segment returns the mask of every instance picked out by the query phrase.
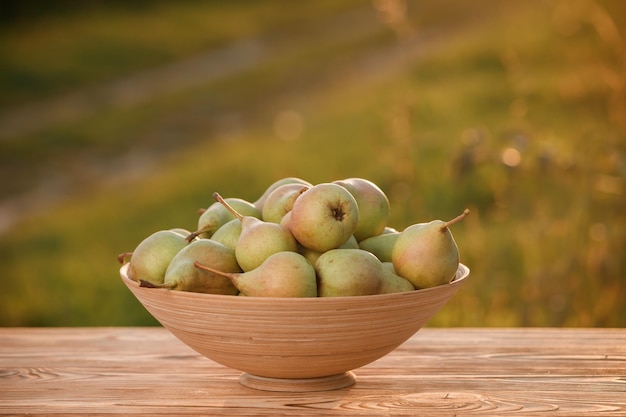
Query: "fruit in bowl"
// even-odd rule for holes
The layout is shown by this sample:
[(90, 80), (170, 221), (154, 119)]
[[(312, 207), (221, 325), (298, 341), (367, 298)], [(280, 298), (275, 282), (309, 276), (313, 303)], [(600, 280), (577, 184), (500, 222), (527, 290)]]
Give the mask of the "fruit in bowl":
[[(167, 234), (165, 251), (153, 236), (148, 243), (141, 242), (134, 251), (120, 255), (120, 274), (124, 283), (146, 309), (179, 339), (209, 359), (243, 372), (239, 382), (252, 388), (280, 391), (307, 391), (337, 389), (355, 383), (353, 370), (372, 362), (392, 351), (418, 331), (457, 291), (469, 275), (469, 269), (460, 262), (459, 250), (449, 228), (468, 214), (467, 210), (449, 222), (435, 221), (413, 225), (399, 232), (383, 226), (389, 211), (383, 202), (388, 200), (381, 189), (366, 180), (350, 179), (350, 184), (366, 184), (358, 187), (343, 187), (341, 181), (314, 185), (290, 177), (289, 183), (306, 184), (290, 196), (282, 219), (264, 220), (260, 214), (272, 191), (280, 188), (280, 181), (270, 186), (263, 197), (249, 205), (257, 208), (244, 215), (218, 194), (214, 198), (233, 218), (220, 214), (220, 227), (206, 228), (206, 217), (199, 221), (198, 232), (188, 232), (171, 229), (168, 233), (178, 233), (186, 243), (180, 248), (180, 240)], [(358, 229), (361, 242), (388, 233), (398, 233), (396, 238), (387, 240), (385, 251), (370, 251), (354, 237)], [(229, 227), (231, 247), (212, 238), (231, 221), (240, 221), (241, 227)], [(157, 256), (168, 257), (157, 262), (160, 268), (147, 268)], [(385, 216), (384, 221), (374, 222), (373, 209)], [(134, 266), (142, 266), (151, 274), (143, 278), (141, 269)], [(359, 219), (366, 219), (366, 225), (359, 228)], [(361, 218), (359, 209), (370, 212)], [(250, 207), (239, 202), (240, 207)]]

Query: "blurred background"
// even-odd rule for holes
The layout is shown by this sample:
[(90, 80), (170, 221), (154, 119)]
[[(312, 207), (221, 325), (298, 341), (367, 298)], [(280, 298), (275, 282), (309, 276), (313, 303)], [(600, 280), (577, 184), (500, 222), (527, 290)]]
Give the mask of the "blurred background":
[(619, 0), (438, 1), (396, 0), (244, 1), (7, 1), (0, 4), (0, 320), (1, 326), (157, 325), (121, 282), (116, 254), (130, 250), (155, 230), (177, 227), (195, 230), (199, 209), (212, 203), (212, 192), (253, 201), (275, 180), (294, 175), (315, 183), (351, 177), (369, 178), (385, 190), (392, 204), (391, 226), (401, 229), (416, 222), (453, 218), (468, 206), (473, 213), (453, 229), (463, 260), (472, 270), (469, 281), (429, 326), (626, 326), (626, 2)]

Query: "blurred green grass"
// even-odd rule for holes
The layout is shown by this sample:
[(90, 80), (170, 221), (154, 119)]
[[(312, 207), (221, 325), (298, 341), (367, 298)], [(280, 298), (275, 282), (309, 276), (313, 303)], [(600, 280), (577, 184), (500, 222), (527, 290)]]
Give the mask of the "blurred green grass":
[[(283, 176), (298, 176), (317, 183), (356, 175), (376, 181), (388, 194), (392, 204), (391, 225), (399, 229), (420, 221), (451, 218), (468, 206), (473, 213), (453, 230), (464, 262), (472, 269), (471, 280), (431, 322), (431, 326), (626, 326), (625, 243), (626, 118), (624, 4), (618, 1), (484, 2), (472, 6), (453, 0), (430, 5), (409, 1), (406, 10), (376, 11), (381, 4), (350, 1), (301, 4), (287, 16), (279, 2), (158, 3), (142, 11), (113, 8), (106, 13), (78, 12), (66, 16), (60, 26), (56, 16), (3, 28), (0, 84), (7, 93), (0, 104), (5, 110), (165, 64), (251, 37), (270, 46), (256, 65), (222, 79), (154, 97), (132, 106), (103, 106), (80, 117), (0, 140), (1, 195), (7, 199), (36, 188), (43, 178), (68, 177), (60, 186), (61, 199), (25, 217), (0, 236), (0, 259), (4, 267), (0, 297), (0, 325), (133, 325), (156, 324), (120, 282), (116, 254), (129, 250), (154, 230), (173, 227), (195, 228), (198, 208), (209, 205), (212, 191), (253, 200), (273, 181)], [(282, 110), (296, 111), (304, 120), (304, 132), (293, 140), (282, 139), (275, 129), (276, 117)], [(342, 18), (361, 25), (340, 31)]]

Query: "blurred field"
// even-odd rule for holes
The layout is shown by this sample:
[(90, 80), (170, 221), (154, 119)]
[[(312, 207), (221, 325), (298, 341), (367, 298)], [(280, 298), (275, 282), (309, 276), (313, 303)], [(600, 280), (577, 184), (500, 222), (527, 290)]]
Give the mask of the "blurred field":
[(120, 282), (116, 254), (129, 250), (155, 230), (174, 227), (195, 228), (198, 208), (210, 205), (212, 192), (255, 200), (274, 179), (296, 175), (314, 183), (355, 176), (372, 179), (386, 191), (392, 203), (392, 226), (400, 229), (412, 223), (454, 217), (467, 206), (473, 213), (453, 229), (463, 260), (472, 270), (470, 281), (431, 322), (431, 326), (578, 326), (621, 327), (626, 325), (626, 38), (626, 4), (618, 0), (504, 1), (392, 1), (242, 2), (143, 1), (132, 7), (119, 2), (86, 2), (87, 6), (41, 11), (19, 10), (0, 26), (0, 263), (0, 326), (133, 325), (156, 324)]

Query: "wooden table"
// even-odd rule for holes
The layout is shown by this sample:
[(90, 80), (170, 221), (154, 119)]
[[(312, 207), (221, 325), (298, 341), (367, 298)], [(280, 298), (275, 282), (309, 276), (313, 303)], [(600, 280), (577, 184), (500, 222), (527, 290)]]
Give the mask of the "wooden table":
[(542, 416), (551, 415), (585, 416), (626, 415), (626, 329), (568, 329), (534, 328), (504, 329), (483, 328), (423, 329), (392, 353), (369, 365), (355, 370), (358, 382), (350, 387), (332, 391), (308, 393), (274, 393), (247, 388), (238, 383), (240, 372), (222, 366), (197, 354), (161, 327), (132, 328), (0, 328), (0, 414), (49, 415), (53, 414), (196, 415), (314, 416), (343, 415), (403, 416), (504, 415)]

